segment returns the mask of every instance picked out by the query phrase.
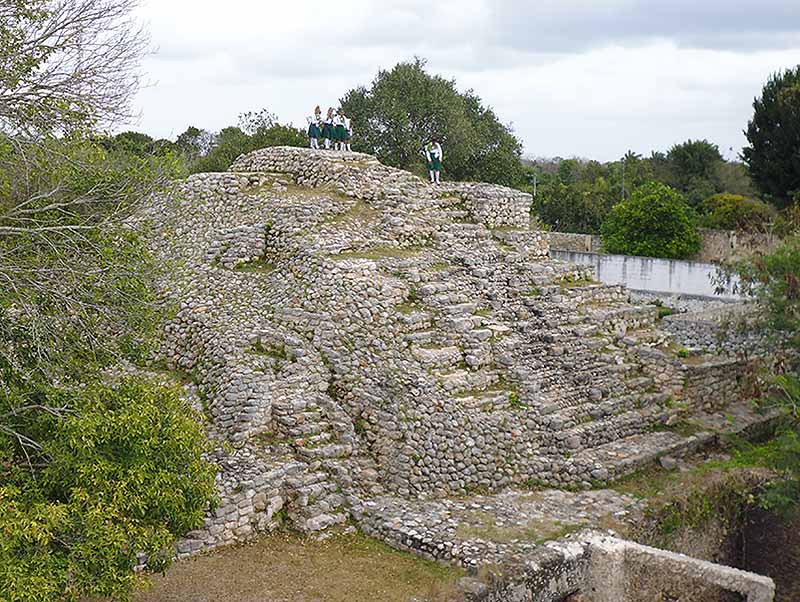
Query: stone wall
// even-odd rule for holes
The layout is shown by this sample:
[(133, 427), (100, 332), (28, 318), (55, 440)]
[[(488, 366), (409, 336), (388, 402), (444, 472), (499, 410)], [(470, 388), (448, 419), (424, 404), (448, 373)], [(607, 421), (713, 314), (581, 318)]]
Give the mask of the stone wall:
[(694, 259), (698, 261), (715, 262), (724, 262), (748, 258), (749, 256), (767, 254), (775, 250), (781, 244), (781, 238), (769, 233), (753, 233), (737, 231), (714, 230), (701, 228), (700, 231), (702, 243), (702, 249)]
[(590, 602), (652, 602), (656, 600), (671, 600), (675, 602), (732, 602), (743, 598), (747, 602), (772, 602), (775, 594), (775, 586), (771, 579), (750, 573), (677, 554), (613, 538), (596, 538), (589, 544), (589, 568), (586, 589)]
[(550, 246), (554, 249), (566, 251), (590, 253), (598, 253), (602, 252), (602, 241), (600, 236), (587, 234), (556, 232), (552, 231), (547, 233), (550, 241)]

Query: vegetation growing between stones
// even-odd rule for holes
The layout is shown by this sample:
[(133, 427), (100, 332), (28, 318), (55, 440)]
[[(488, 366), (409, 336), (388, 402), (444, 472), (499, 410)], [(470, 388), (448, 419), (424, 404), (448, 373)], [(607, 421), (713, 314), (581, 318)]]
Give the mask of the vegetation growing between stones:
[[(790, 346), (796, 353), (800, 348), (800, 237), (794, 236), (789, 239), (773, 253), (743, 262), (729, 268), (737, 272), (740, 278), (742, 291), (754, 297), (765, 311), (769, 326), (785, 336)], [(797, 372), (797, 366), (790, 363), (783, 374), (777, 374), (770, 381), (770, 393), (758, 402), (762, 407), (782, 410), (786, 417), (786, 423), (771, 446), (763, 451), (764, 460), (782, 477), (764, 492), (760, 500), (765, 508), (787, 512), (792, 511), (800, 505), (800, 377)]]

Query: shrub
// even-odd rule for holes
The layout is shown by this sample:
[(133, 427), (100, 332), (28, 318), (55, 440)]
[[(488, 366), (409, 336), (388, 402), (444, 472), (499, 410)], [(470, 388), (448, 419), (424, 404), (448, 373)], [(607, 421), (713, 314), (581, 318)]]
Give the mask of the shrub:
[(162, 572), (172, 558), (175, 538), (203, 524), (204, 510), (213, 499), (214, 470), (201, 456), (205, 435), (178, 391), (127, 379), (116, 386), (94, 385), (78, 389), (40, 390), (38, 401), (55, 409), (50, 413), (25, 412), (22, 416), (32, 422), (24, 432), (38, 439), (39, 453), (23, 463), (10, 461), (17, 446), (12, 436), (0, 431), (0, 534), (0, 599), (12, 602), (32, 602), (42, 600), (82, 600), (89, 596), (102, 596), (124, 601), (140, 578), (134, 571), (139, 551), (147, 554), (149, 568)]
[(678, 191), (659, 183), (651, 182), (636, 189), (631, 198), (616, 205), (602, 225), (601, 230), (604, 247), (608, 252), (643, 256), (673, 258), (686, 258), (695, 254), (700, 250), (701, 242), (696, 226), (694, 212), (685, 202)]
[(706, 227), (727, 230), (737, 230), (754, 231), (765, 225), (771, 221), (775, 213), (771, 206), (761, 201), (734, 194), (723, 193), (711, 196), (703, 201), (702, 208), (704, 214), (701, 218), (701, 224)]

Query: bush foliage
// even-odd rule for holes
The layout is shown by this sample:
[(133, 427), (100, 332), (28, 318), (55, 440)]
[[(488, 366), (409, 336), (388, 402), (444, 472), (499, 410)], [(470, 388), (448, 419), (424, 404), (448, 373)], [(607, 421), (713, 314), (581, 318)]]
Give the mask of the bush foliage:
[(776, 212), (771, 206), (761, 201), (737, 195), (722, 193), (710, 197), (703, 201), (701, 208), (702, 214), (701, 225), (710, 228), (728, 230), (757, 231), (764, 228), (775, 216)]
[(91, 594), (125, 600), (139, 579), (132, 570), (140, 553), (146, 553), (150, 569), (162, 571), (172, 558), (174, 538), (202, 525), (204, 511), (214, 491), (214, 473), (201, 456), (204, 435), (177, 391), (128, 379), (114, 386), (96, 384), (76, 389), (48, 389), (37, 392), (37, 402), (54, 408), (68, 408), (62, 417), (17, 406), (17, 430), (25, 423), (24, 433), (37, 440), (41, 450), (22, 461), (14, 455), (15, 442), (9, 434), (0, 435), (0, 533), (0, 598), (12, 602), (57, 600), (80, 600)]
[(659, 183), (651, 182), (635, 190), (630, 199), (616, 205), (602, 225), (601, 230), (604, 247), (608, 252), (655, 257), (675, 258), (677, 259), (690, 257), (700, 250), (701, 242), (696, 226), (694, 213), (677, 191)]
[[(786, 335), (789, 346), (796, 351), (800, 348), (800, 236), (789, 237), (776, 251), (765, 256), (759, 256), (735, 266), (741, 280), (742, 291), (754, 297), (765, 310), (771, 327)], [(796, 373), (797, 366), (790, 365), (787, 373), (776, 376), (772, 383), (773, 394), (760, 403), (765, 406), (782, 409), (786, 413), (787, 421), (763, 459), (765, 463), (776, 471), (781, 478), (764, 492), (761, 502), (766, 508), (786, 512), (795, 512), (800, 506), (800, 376)]]

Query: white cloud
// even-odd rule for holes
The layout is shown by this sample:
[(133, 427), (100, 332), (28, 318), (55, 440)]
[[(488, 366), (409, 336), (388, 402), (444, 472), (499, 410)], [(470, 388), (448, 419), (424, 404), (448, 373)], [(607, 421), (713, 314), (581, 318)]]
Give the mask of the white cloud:
[(473, 88), (507, 123), (512, 121), (528, 152), (536, 155), (589, 156), (606, 160), (620, 156), (629, 148), (645, 154), (689, 138), (708, 138), (725, 150), (742, 148), (742, 130), (750, 117), (752, 100), (772, 72), (796, 65), (800, 54), (797, 20), (788, 19), (795, 2), (763, 0), (756, 12), (716, 1), (701, 3), (678, 0), (666, 5), (626, 0), (595, 1), (567, 0), (538, 2), (473, 0), (408, 0), (388, 3), (369, 0), (258, 2), (231, 0), (225, 3), (181, 0), (151, 1), (141, 9), (159, 52), (145, 61), (144, 69), (156, 84), (141, 91), (137, 101), (143, 113), (138, 128), (156, 135), (174, 137), (190, 124), (214, 130), (235, 123), (239, 113), (264, 107), (299, 125), (314, 105), (329, 106), (355, 85), (369, 84), (378, 70), (418, 55), (429, 58), (429, 71), (457, 79), (460, 89)]

